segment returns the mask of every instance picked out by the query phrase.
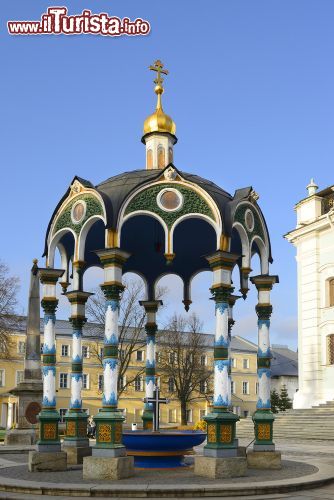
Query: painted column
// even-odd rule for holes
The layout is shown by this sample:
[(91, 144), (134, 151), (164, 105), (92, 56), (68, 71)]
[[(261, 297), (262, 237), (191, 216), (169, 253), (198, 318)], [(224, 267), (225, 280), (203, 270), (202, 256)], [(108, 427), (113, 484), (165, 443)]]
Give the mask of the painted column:
[(122, 443), (122, 425), (124, 418), (118, 408), (118, 365), (119, 361), (118, 346), (118, 332), (119, 310), (121, 295), (124, 289), (122, 282), (122, 267), (130, 255), (116, 247), (95, 252), (99, 257), (104, 268), (104, 283), (100, 286), (106, 298), (105, 309), (105, 329), (103, 355), (103, 394), (102, 407), (94, 418), (96, 425), (96, 445), (93, 449), (93, 456), (102, 456), (117, 457), (126, 455), (125, 447)]
[(80, 291), (72, 291), (65, 294), (71, 305), (71, 314), (70, 321), (72, 325), (72, 360), (71, 383), (71, 392), (70, 407), (65, 416), (66, 428), (66, 435), (64, 441), (64, 446), (73, 446), (82, 448), (89, 447), (89, 440), (87, 436), (87, 421), (88, 415), (82, 409), (83, 366), (82, 349), (82, 341), (83, 327), (86, 321), (85, 312), (85, 305), (91, 293)]
[[(144, 306), (147, 317), (145, 328), (147, 337), (146, 338), (146, 358), (145, 381), (145, 398), (153, 398), (156, 374), (156, 341), (155, 337), (157, 332), (156, 316), (159, 306), (162, 305), (162, 301), (158, 300), (153, 301), (140, 301), (140, 305)], [(153, 407), (151, 403), (145, 403), (143, 415), (142, 417), (144, 430), (153, 430)]]
[(270, 328), (270, 319), (272, 311), (272, 306), (270, 303), (270, 292), (274, 284), (278, 282), (278, 276), (260, 275), (251, 278), (251, 282), (256, 286), (258, 293), (258, 303), (256, 306), (256, 311), (258, 318), (258, 349), (257, 360), (258, 382), (258, 398), (256, 410), (253, 416), (255, 439), (253, 447), (254, 451), (272, 451), (276, 448), (273, 442), (273, 428), (274, 416), (271, 410), (271, 363), (272, 353), (271, 353), (269, 332)]
[(213, 408), (211, 413), (203, 418), (207, 423), (207, 431), (208, 433), (207, 444), (204, 448), (204, 456), (220, 457), (237, 456), (237, 448), (238, 444), (235, 438), (236, 423), (240, 418), (230, 411), (231, 405), (231, 375), (230, 342), (229, 313), (231, 306), (231, 299), (234, 288), (231, 285), (231, 276), (234, 265), (239, 256), (228, 252), (218, 251), (207, 258), (213, 273), (213, 285), (211, 289), (212, 297), (215, 303), (216, 325), (214, 348), (214, 387)]
[(38, 451), (43, 452), (60, 451), (61, 447), (58, 431), (58, 424), (60, 417), (56, 407), (56, 355), (55, 334), (56, 310), (58, 305), (58, 301), (56, 297), (56, 286), (58, 279), (63, 275), (64, 270), (53, 269), (49, 268), (39, 268), (39, 275), (42, 285), (42, 298), (41, 303), (44, 313), (44, 341), (42, 357), (43, 359), (42, 371), (43, 383), (43, 393), (42, 410), (39, 415), (40, 429), (40, 438), (37, 444)]

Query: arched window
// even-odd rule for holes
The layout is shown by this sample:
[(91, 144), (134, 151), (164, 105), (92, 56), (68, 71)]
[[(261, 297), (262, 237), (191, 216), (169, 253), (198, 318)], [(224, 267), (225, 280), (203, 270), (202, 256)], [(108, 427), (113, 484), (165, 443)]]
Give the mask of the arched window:
[(334, 306), (334, 278), (330, 278), (328, 281), (328, 294), (329, 300), (328, 298), (329, 307), (330, 307)]
[(152, 169), (153, 165), (153, 156), (152, 151), (150, 148), (147, 152), (147, 167), (148, 169)]
[(158, 168), (164, 168), (165, 166), (165, 152), (163, 147), (161, 146), (159, 146), (158, 149)]
[(334, 365), (334, 334), (331, 334), (327, 336), (327, 354), (328, 364), (333, 365)]
[(170, 146), (169, 151), (169, 163), (172, 163), (173, 161), (173, 150)]

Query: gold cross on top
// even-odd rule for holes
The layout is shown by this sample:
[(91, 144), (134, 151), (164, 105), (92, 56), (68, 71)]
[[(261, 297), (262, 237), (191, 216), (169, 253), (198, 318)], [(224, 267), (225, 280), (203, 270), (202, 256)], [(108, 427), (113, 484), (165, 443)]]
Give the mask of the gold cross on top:
[(163, 69), (163, 64), (160, 60), (156, 60), (158, 61), (155, 61), (154, 65), (149, 66), (149, 69), (157, 72), (157, 77), (154, 81), (155, 84), (162, 87), (163, 79), (161, 76), (161, 74), (168, 75), (168, 70)]

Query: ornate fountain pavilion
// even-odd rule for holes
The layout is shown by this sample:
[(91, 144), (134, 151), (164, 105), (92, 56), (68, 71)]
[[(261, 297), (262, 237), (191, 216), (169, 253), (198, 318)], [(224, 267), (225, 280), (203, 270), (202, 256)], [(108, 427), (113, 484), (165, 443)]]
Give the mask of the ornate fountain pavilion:
[[(104, 374), (104, 392), (99, 413), (94, 417), (97, 425), (97, 438), (92, 457), (116, 458), (125, 456), (125, 448), (122, 442), (122, 416), (117, 407), (118, 337), (118, 313), (123, 288), (122, 273), (135, 272), (146, 282), (146, 298), (141, 303), (147, 314), (146, 397), (152, 398), (155, 378), (155, 335), (157, 331), (156, 314), (161, 302), (155, 296), (156, 282), (169, 272), (178, 275), (183, 281), (183, 302), (187, 312), (191, 304), (192, 279), (201, 271), (212, 270), (212, 286), (208, 295), (215, 303), (216, 329), (214, 352), (214, 398), (212, 412), (206, 416), (208, 434), (204, 454), (207, 458), (237, 457), (236, 422), (239, 418), (231, 412), (230, 343), (233, 305), (240, 296), (234, 294), (236, 286), (231, 277), (235, 265), (239, 269), (241, 297), (246, 298), (250, 282), (256, 286), (258, 293), (258, 379), (259, 385), (257, 410), (254, 416), (255, 432), (254, 452), (273, 451), (273, 418), (270, 405), (270, 369), (271, 357), (269, 333), (271, 311), (270, 291), (279, 278), (269, 274), (269, 266), (272, 261), (269, 235), (265, 220), (257, 201), (258, 196), (251, 187), (237, 189), (233, 196), (209, 180), (185, 172), (173, 164), (173, 148), (177, 141), (175, 123), (162, 109), (163, 80), (161, 74), (168, 74), (159, 60), (149, 68), (156, 72), (155, 91), (157, 98), (156, 110), (145, 120), (142, 141), (146, 149), (146, 169), (127, 172), (110, 178), (97, 185), (76, 176), (54, 210), (47, 230), (45, 244), (46, 267), (38, 271), (43, 288), (42, 306), (45, 314), (43, 360), (43, 408), (40, 415), (40, 440), (37, 447), (39, 453), (59, 453), (61, 448), (58, 432), (59, 415), (56, 409), (55, 372), (55, 316), (57, 307), (56, 288), (58, 280), (70, 303), (73, 334), (71, 388), (71, 401), (66, 418), (66, 435), (63, 446), (73, 454), (79, 449), (82, 457), (91, 453), (86, 435), (86, 415), (82, 410), (82, 351), (81, 347), (82, 329), (85, 322), (85, 306), (90, 294), (84, 290), (85, 273), (92, 265), (104, 268), (104, 282), (101, 286), (106, 300), (105, 332), (103, 358)], [(149, 431), (152, 426), (152, 408), (146, 403), (143, 419), (144, 428)], [(250, 277), (253, 254), (260, 257), (261, 274)], [(54, 269), (56, 248), (61, 254), (61, 269)]]

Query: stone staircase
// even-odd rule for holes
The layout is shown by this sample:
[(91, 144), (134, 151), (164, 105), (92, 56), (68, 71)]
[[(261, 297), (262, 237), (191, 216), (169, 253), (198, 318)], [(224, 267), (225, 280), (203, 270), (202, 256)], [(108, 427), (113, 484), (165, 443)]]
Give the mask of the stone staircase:
[[(293, 439), (334, 440), (334, 400), (308, 409), (289, 410), (275, 415), (274, 430), (274, 439)], [(249, 439), (250, 442), (254, 437), (254, 428), (251, 416), (240, 420), (237, 424), (237, 437), (241, 439)]]

